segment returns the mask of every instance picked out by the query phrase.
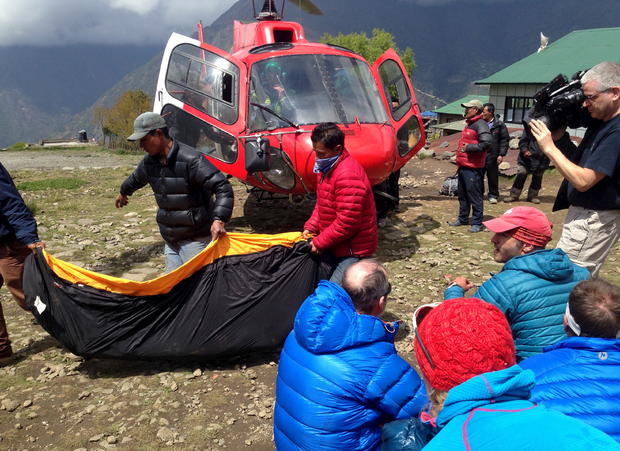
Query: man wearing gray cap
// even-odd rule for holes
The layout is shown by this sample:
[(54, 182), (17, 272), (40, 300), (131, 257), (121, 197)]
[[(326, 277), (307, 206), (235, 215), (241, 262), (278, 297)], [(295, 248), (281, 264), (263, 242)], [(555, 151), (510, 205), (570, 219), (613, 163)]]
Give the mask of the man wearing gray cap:
[(169, 135), (167, 125), (163, 117), (155, 112), (147, 112), (138, 116), (134, 123), (134, 133), (126, 139), (130, 141), (139, 141), (139, 145), (147, 154), (134, 171), (121, 185), (120, 192), (115, 202), (116, 208), (121, 208), (128, 204), (128, 197), (148, 183), (153, 190), (158, 207), (157, 220), (165, 245), (166, 273), (174, 270), (203, 250), (209, 243), (225, 233), (225, 223), (231, 218), (234, 200), (232, 188), (225, 176), (200, 153), (191, 147), (172, 139)]
[(461, 135), (456, 153), (456, 163), (458, 167), (458, 188), (459, 210), (457, 219), (447, 223), (451, 226), (463, 226), (469, 224), (469, 214), (472, 213), (470, 232), (475, 233), (483, 230), (482, 220), (483, 216), (483, 170), (486, 159), (486, 153), (491, 150), (492, 142), (492, 136), (487, 123), (482, 117), (483, 104), (480, 100), (474, 99), (461, 105), (465, 109), (464, 117), (467, 124)]

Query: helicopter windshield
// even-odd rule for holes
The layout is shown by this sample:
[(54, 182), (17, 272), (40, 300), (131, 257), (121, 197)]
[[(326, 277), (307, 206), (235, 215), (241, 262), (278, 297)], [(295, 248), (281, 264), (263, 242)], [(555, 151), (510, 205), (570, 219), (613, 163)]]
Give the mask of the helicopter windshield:
[[(374, 80), (366, 63), (358, 59), (343, 56), (306, 54), (271, 58), (255, 63), (252, 67), (250, 83), (249, 130), (259, 130), (289, 127), (291, 122), (298, 125), (313, 124), (323, 122), (352, 123), (358, 120), (362, 123), (383, 123), (389, 120)], [(255, 103), (268, 108), (251, 105)], [(285, 122), (281, 118), (289, 119), (289, 123)], [(280, 118), (268, 111), (274, 111)]]

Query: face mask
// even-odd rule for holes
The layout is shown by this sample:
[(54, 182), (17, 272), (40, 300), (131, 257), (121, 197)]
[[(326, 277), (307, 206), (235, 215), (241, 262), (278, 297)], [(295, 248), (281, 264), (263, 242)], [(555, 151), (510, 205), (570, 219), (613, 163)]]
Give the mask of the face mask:
[(340, 154), (333, 157), (315, 160), (315, 163), (313, 171), (315, 173), (321, 173), (325, 174), (331, 169), (336, 162), (340, 156)]

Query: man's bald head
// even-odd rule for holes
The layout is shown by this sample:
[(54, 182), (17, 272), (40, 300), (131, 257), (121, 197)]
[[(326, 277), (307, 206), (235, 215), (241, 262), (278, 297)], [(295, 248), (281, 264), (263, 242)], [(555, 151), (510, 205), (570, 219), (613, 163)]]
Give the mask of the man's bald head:
[(351, 298), (356, 309), (359, 313), (372, 314), (381, 297), (385, 297), (390, 292), (391, 288), (385, 268), (373, 259), (364, 259), (349, 266), (346, 270), (343, 276), (342, 286)]

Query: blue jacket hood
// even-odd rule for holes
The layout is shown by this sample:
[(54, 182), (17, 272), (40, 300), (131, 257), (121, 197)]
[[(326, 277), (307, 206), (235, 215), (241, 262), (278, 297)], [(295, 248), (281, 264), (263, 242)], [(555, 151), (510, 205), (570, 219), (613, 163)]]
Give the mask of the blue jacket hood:
[(502, 271), (509, 270), (515, 270), (530, 273), (542, 279), (553, 281), (559, 281), (569, 279), (573, 276), (575, 266), (561, 249), (552, 249), (550, 250), (540, 250), (510, 259), (504, 266)]
[(348, 294), (337, 284), (324, 280), (319, 283), (316, 291), (305, 300), (296, 316), (294, 329), (295, 337), (301, 346), (314, 353), (324, 353), (338, 351), (363, 345), (383, 341), (392, 343), (398, 328), (398, 323), (385, 323), (376, 317), (357, 313)]
[(501, 402), (528, 399), (531, 391), (534, 386), (534, 373), (529, 370), (523, 370), (517, 364), (507, 369), (478, 375), (451, 389), (437, 418), (437, 424), (440, 429), (456, 416), (465, 414), (475, 408), (487, 405), (491, 402)]

